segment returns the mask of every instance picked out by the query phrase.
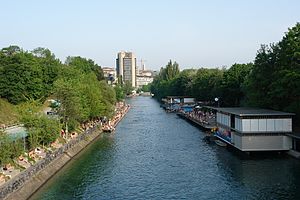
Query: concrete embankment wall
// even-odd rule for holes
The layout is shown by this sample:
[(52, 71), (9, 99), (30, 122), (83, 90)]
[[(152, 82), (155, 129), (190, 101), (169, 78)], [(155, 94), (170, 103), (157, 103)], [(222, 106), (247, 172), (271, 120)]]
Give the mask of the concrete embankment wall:
[(0, 199), (15, 200), (27, 199), (33, 194), (44, 184), (75, 156), (85, 148), (99, 137), (102, 131), (96, 128), (87, 131), (79, 137), (72, 141), (71, 141), (52, 153), (47, 155), (46, 158), (25, 170), (15, 177), (3, 185), (0, 189)]

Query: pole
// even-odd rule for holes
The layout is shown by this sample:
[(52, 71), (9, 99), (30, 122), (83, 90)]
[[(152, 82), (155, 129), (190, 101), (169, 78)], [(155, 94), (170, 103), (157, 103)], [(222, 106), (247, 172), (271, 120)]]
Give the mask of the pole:
[(25, 144), (26, 146), (25, 141), (25, 132), (23, 132), (23, 143), (24, 153), (25, 151)]
[(67, 140), (68, 133), (68, 129), (67, 120), (66, 123), (66, 132), (65, 136), (66, 134), (66, 138)]

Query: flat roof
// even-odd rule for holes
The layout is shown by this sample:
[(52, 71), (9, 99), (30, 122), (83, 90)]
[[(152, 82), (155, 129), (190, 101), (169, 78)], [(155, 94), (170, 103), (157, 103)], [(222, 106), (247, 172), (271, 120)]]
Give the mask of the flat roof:
[(221, 108), (215, 107), (211, 107), (211, 108), (216, 110), (222, 112), (228, 113), (240, 116), (290, 116), (295, 115), (294, 113), (290, 113), (279, 111), (272, 110), (268, 109), (255, 108), (249, 107), (219, 107)]
[(166, 96), (166, 98), (191, 98), (196, 99), (194, 97), (186, 96)]

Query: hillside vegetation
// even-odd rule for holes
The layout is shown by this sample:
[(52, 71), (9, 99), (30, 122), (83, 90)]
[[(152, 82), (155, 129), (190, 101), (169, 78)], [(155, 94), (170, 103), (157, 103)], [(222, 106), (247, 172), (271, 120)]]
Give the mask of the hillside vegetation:
[(0, 98), (0, 124), (10, 125), (14, 124), (18, 122), (18, 118), (19, 118), (17, 113), (15, 107), (6, 100)]

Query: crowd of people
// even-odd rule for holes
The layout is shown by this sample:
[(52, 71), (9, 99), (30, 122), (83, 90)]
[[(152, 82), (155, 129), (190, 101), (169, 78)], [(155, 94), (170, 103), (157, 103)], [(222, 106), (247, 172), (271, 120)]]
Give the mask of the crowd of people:
[(104, 122), (102, 126), (102, 130), (106, 132), (110, 132), (114, 131), (116, 126), (123, 117), (127, 112), (130, 107), (129, 105), (124, 102), (118, 102), (116, 105), (115, 110), (115, 114), (111, 120), (108, 120)]
[(208, 124), (206, 125), (213, 123), (211, 122), (215, 121), (215, 115), (214, 113), (210, 111), (205, 111), (207, 112), (197, 109), (193, 109), (193, 111), (186, 113), (187, 116), (203, 124)]

